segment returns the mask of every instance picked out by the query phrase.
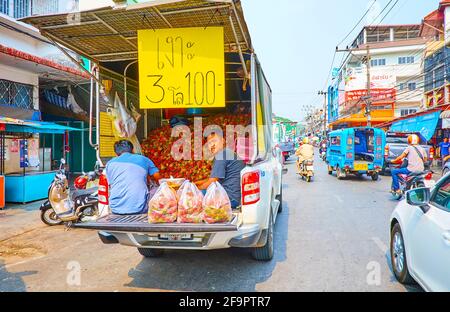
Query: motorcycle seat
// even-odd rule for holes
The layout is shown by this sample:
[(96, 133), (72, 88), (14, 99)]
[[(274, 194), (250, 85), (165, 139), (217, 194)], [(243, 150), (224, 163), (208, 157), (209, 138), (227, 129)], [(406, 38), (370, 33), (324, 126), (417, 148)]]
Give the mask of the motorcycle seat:
[(413, 172), (409, 174), (408, 177), (415, 177), (420, 176), (426, 173), (424, 172)]
[(71, 193), (71, 198), (74, 199), (78, 198), (78, 197), (90, 195), (98, 191), (98, 187), (94, 187), (84, 190), (76, 190)]

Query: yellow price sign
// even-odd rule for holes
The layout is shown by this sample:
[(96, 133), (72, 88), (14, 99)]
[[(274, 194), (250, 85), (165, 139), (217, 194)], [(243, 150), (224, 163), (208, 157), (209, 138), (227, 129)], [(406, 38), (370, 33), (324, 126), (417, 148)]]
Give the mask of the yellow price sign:
[(139, 30), (138, 35), (140, 108), (145, 109), (170, 108), (194, 108), (225, 107), (225, 72), (224, 49), (224, 32), (222, 27), (198, 27), (194, 28), (182, 28), (147, 30)]

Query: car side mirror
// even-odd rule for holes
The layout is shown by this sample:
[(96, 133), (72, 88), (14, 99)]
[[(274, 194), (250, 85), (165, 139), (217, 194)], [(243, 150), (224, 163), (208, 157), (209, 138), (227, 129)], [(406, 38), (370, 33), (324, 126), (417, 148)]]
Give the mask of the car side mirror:
[(428, 205), (431, 199), (431, 192), (430, 188), (419, 188), (408, 191), (406, 194), (406, 200), (409, 205), (414, 206), (420, 207), (425, 214), (429, 209)]

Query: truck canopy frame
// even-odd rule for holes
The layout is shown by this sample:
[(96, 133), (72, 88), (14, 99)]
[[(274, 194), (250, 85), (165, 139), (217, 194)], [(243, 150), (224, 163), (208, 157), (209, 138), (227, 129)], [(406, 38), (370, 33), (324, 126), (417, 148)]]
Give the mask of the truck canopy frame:
[(157, 29), (191, 27), (224, 26), (225, 52), (253, 52), (250, 36), (243, 14), (240, 0), (162, 0), (117, 7), (107, 7), (91, 10), (64, 14), (35, 16), (22, 19), (22, 21), (37, 27), (43, 35), (53, 41), (66, 47), (98, 64), (102, 62), (137, 60), (137, 31), (141, 29)]

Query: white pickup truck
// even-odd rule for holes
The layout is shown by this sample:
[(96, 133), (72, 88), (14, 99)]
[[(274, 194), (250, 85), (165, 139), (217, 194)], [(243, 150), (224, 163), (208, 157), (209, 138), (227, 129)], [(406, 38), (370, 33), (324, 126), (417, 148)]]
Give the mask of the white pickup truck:
[[(99, 235), (102, 241), (107, 244), (119, 243), (125, 245), (137, 247), (140, 253), (146, 257), (154, 257), (161, 256), (165, 249), (191, 249), (202, 250), (221, 249), (230, 247), (251, 248), (253, 257), (257, 260), (267, 261), (272, 259), (274, 250), (273, 232), (278, 213), (282, 211), (282, 153), (280, 149), (271, 147), (271, 123), (268, 116), (271, 116), (270, 88), (265, 79), (260, 66), (255, 55), (251, 55), (251, 61), (251, 103), (253, 135), (253, 143), (257, 152), (241, 173), (241, 180), (242, 206), (234, 210), (231, 222), (224, 224), (150, 224), (147, 220), (147, 215), (134, 215), (126, 216), (110, 215), (91, 223), (80, 223), (75, 226), (81, 228), (99, 230)], [(258, 94), (252, 90), (259, 90), (263, 93)], [(259, 97), (264, 93), (265, 100)], [(259, 116), (260, 111), (264, 113)]]
[[(277, 215), (282, 209), (282, 177), (283, 171), (281, 150), (272, 146), (272, 117), (271, 90), (251, 44), (251, 39), (244, 18), (240, 0), (207, 1), (164, 0), (117, 7), (112, 7), (80, 12), (76, 23), (70, 23), (69, 16), (61, 15), (31, 17), (24, 20), (41, 30), (42, 34), (57, 43), (75, 51), (94, 62), (99, 70), (91, 72), (91, 131), (95, 128), (97, 132), (96, 139), (92, 144), (96, 149), (99, 160), (106, 161), (101, 155), (102, 136), (99, 113), (106, 110), (100, 105), (99, 86), (104, 76), (113, 81), (113, 86), (120, 83), (120, 77), (124, 78), (122, 88), (126, 104), (131, 89), (130, 82), (137, 81), (137, 72), (126, 74), (129, 67), (137, 63), (137, 51), (136, 38), (137, 30), (155, 25), (159, 28), (212, 26), (224, 28), (225, 51), (226, 93), (224, 113), (232, 106), (242, 102), (250, 108), (252, 118), (251, 122), (252, 134), (250, 138), (254, 153), (241, 174), (242, 205), (234, 210), (231, 222), (224, 224), (150, 224), (147, 220), (147, 215), (133, 215), (127, 216), (109, 215), (94, 222), (76, 224), (80, 228), (97, 230), (102, 241), (107, 244), (121, 244), (136, 247), (144, 257), (154, 257), (162, 255), (165, 249), (182, 249), (207, 250), (233, 247), (248, 248), (252, 250), (253, 257), (257, 260), (267, 261), (272, 259), (274, 251), (273, 233)], [(151, 121), (147, 111), (141, 111), (144, 116), (144, 129), (157, 128), (158, 124), (155, 120), (162, 115), (162, 111), (151, 110)], [(100, 24), (104, 33), (111, 33), (111, 36), (97, 36), (86, 45), (86, 36), (97, 33)], [(120, 32), (117, 30), (125, 25), (127, 29)], [(108, 201), (105, 197), (99, 201)], [(125, 69), (122, 74), (117, 71)]]

